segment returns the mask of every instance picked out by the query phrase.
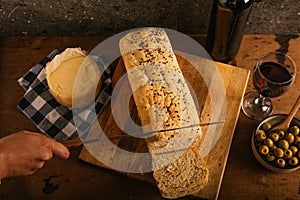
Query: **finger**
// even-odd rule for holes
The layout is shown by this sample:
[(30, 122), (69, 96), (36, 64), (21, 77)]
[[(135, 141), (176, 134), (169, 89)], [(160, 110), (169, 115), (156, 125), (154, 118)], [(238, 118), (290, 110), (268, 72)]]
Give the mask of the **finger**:
[(32, 160), (30, 164), (26, 167), (24, 169), (24, 167), (21, 169), (19, 169), (20, 171), (19, 175), (28, 176), (26, 175), (31, 175), (33, 174), (44, 166), (45, 161), (36, 159), (34, 160)]
[[(32, 175), (40, 169), (41, 168), (31, 168), (28, 172), (23, 174), (24, 176), (28, 175)], [(42, 164), (42, 166), (43, 166), (43, 165)]]
[(36, 160), (36, 162), (33, 168), (33, 171), (40, 169), (44, 166), (45, 161), (43, 160)]
[(68, 159), (68, 158), (70, 154), (69, 150), (62, 144), (53, 140), (49, 139), (51, 140), (51, 144), (53, 153), (63, 159)]
[(46, 148), (47, 150), (43, 152), (44, 153), (39, 156), (39, 160), (40, 160), (44, 161), (49, 160), (53, 157), (52, 146), (51, 144), (50, 148)]

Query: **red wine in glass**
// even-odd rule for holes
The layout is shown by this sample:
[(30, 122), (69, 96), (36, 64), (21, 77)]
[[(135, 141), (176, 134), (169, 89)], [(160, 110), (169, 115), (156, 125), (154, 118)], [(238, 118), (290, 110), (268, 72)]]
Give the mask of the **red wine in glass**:
[(259, 59), (256, 64), (254, 69), (253, 76), (253, 82), (255, 89), (259, 92), (250, 92), (245, 95), (243, 100), (242, 109), (245, 115), (252, 119), (261, 120), (268, 116), (272, 113), (273, 107), (272, 102), (270, 98), (277, 97), (285, 93), (293, 82), (295, 78), (296, 72), (296, 66), (294, 62), (288, 55), (278, 52), (270, 52)]
[(292, 75), (290, 73), (285, 67), (280, 64), (273, 62), (265, 62), (258, 66), (259, 69), (255, 70), (253, 77), (253, 82), (255, 87), (261, 94), (262, 95), (266, 97), (277, 97), (281, 95), (286, 92), (286, 91), (292, 82), (293, 81), (289, 81), (292, 79)]

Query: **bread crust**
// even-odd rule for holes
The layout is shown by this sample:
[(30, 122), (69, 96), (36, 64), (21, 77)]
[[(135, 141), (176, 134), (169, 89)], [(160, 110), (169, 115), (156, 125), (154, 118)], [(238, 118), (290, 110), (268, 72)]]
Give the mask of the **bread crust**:
[(121, 53), (127, 72), (134, 99), (143, 130), (148, 131), (177, 128), (177, 130), (161, 132), (158, 131), (154, 136), (147, 140), (147, 145), (152, 157), (152, 161), (153, 175), (164, 198), (176, 198), (198, 192), (201, 189), (207, 184), (209, 173), (205, 163), (198, 155), (197, 147), (202, 136), (202, 134), (200, 126), (186, 129), (180, 129), (180, 127), (190, 125), (199, 124), (199, 118), (195, 104), (177, 61), (167, 34), (163, 29), (157, 28), (146, 28), (141, 30), (130, 32), (121, 39), (119, 44)]

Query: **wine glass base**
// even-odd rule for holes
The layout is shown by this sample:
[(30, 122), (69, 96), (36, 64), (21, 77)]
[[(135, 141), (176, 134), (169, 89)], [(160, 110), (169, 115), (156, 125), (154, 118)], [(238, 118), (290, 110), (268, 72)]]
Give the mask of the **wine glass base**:
[(270, 98), (263, 97), (263, 100), (261, 97), (258, 93), (254, 92), (249, 92), (251, 93), (247, 93), (244, 97), (242, 107), (243, 113), (248, 117), (255, 120), (261, 120), (268, 116), (272, 113), (273, 107), (272, 103), (270, 99)]

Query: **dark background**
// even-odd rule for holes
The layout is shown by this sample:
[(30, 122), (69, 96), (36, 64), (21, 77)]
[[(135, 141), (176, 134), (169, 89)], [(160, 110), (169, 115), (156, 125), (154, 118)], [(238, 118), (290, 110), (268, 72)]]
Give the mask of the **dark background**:
[[(0, 36), (5, 36), (66, 35), (104, 35), (118, 33), (133, 28), (148, 26), (156, 26), (173, 29), (188, 34), (205, 34), (207, 30), (212, 3), (212, 0), (111, 0), (0, 0)], [(298, 0), (260, 0), (254, 5), (246, 30), (246, 34), (276, 34), (291, 35), (300, 33), (300, 4)]]

